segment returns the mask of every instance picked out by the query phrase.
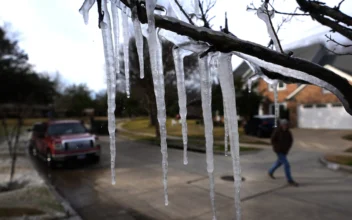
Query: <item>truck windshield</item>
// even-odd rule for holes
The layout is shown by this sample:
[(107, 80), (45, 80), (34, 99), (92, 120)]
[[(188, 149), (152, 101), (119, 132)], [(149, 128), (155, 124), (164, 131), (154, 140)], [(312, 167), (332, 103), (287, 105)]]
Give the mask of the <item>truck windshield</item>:
[(77, 134), (86, 133), (87, 131), (85, 127), (82, 124), (78, 123), (63, 123), (61, 124), (53, 124), (48, 127), (48, 135), (52, 135), (53, 136), (58, 135)]

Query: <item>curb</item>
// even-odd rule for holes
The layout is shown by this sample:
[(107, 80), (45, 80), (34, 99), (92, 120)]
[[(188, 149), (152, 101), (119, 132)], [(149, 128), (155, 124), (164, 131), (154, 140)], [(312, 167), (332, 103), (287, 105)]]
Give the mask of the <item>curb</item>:
[(34, 163), (32, 159), (27, 157), (29, 157), (28, 150), (26, 156), (31, 163), (32, 166), (36, 173), (40, 176), (43, 181), (45, 185), (57, 200), (63, 207), (65, 211), (66, 216), (59, 219), (64, 219), (68, 220), (72, 219), (73, 220), (82, 220), (82, 219), (78, 214), (72, 207), (68, 201), (58, 193), (58, 192), (55, 188), (42, 173), (37, 170), (35, 165), (32, 163)]
[(319, 162), (325, 166), (329, 169), (336, 171), (339, 170), (347, 172), (352, 173), (352, 167), (340, 164), (335, 163), (328, 161), (323, 157), (325, 156), (320, 156), (319, 158)]

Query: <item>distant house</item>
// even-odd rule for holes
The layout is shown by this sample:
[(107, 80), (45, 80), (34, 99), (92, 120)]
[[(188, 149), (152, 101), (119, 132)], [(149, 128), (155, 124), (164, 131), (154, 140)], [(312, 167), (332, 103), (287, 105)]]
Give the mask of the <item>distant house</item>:
[[(281, 81), (278, 85), (278, 97), (280, 112), (280, 117), (289, 119), (292, 126), (302, 128), (333, 129), (352, 129), (352, 116), (347, 113), (336, 96), (330, 92), (322, 88), (313, 85), (299, 84), (286, 84)], [(328, 69), (352, 82), (352, 60), (351, 56), (338, 56), (328, 53), (322, 45), (318, 44), (314, 44), (309, 46), (297, 48), (293, 50), (294, 56), (316, 63)], [(259, 114), (274, 114), (274, 98), (272, 88), (264, 80), (260, 79), (256, 91), (260, 93), (264, 98), (260, 106)], [(245, 80), (254, 74), (244, 61), (234, 72), (235, 76), (242, 76)]]

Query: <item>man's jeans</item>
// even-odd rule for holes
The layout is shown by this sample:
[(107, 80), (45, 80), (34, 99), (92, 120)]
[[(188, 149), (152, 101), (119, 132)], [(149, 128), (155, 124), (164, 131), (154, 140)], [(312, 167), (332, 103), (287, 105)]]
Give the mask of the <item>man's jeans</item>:
[(271, 169), (269, 171), (270, 174), (273, 174), (277, 168), (278, 168), (283, 164), (284, 166), (285, 174), (288, 181), (293, 181), (291, 174), (290, 167), (290, 165), (285, 154), (279, 153), (277, 153), (278, 159), (273, 165)]

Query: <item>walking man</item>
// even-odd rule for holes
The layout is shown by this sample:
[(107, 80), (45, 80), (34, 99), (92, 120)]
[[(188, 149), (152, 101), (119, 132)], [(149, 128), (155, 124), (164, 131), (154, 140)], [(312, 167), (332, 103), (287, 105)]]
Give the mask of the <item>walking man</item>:
[(286, 119), (281, 119), (283, 120), (280, 120), (279, 128), (276, 129), (273, 134), (271, 138), (271, 144), (272, 142), (274, 152), (276, 153), (278, 158), (277, 160), (270, 169), (268, 175), (273, 179), (275, 179), (274, 175), (273, 175), (276, 169), (278, 168), (282, 165), (284, 165), (285, 174), (289, 185), (295, 186), (298, 187), (299, 185), (298, 183), (294, 181), (291, 175), (290, 166), (290, 165), (287, 159), (287, 155), (293, 143), (293, 138), (291, 133), (289, 129), (288, 122)]

